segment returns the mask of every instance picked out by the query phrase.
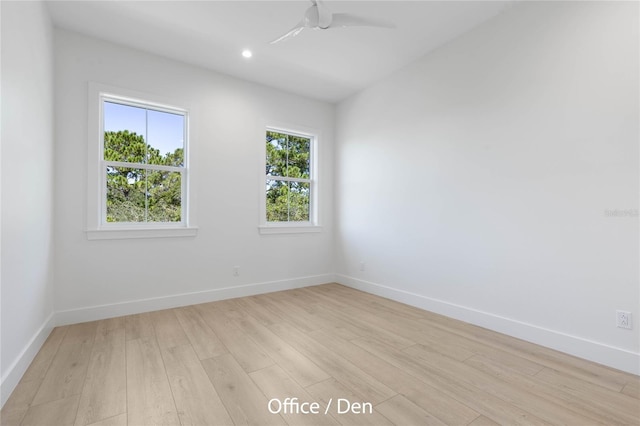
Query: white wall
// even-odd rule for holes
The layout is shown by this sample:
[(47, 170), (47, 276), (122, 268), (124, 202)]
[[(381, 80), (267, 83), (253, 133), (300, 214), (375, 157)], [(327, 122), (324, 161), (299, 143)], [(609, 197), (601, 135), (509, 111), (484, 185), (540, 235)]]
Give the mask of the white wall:
[[(527, 2), (516, 7), (339, 105), (336, 138), (336, 209), (338, 281), (381, 294), (640, 374), (639, 337), (640, 318), (638, 217), (639, 65), (638, 2)], [(634, 331), (615, 328), (616, 309), (631, 311), (635, 316)], [(629, 217), (607, 217), (604, 211), (634, 209)]]
[[(55, 306), (59, 322), (70, 322), (246, 294), (333, 280), (332, 171), (334, 106), (313, 101), (149, 54), (57, 29), (55, 35), (56, 105), (56, 243)], [(191, 105), (192, 145), (195, 153), (192, 181), (197, 187), (196, 213), (199, 232), (196, 238), (184, 238), (90, 241), (85, 236), (87, 150), (87, 88), (90, 81), (184, 101)], [(265, 124), (272, 121), (313, 128), (321, 132), (319, 143), (320, 220), (325, 229), (319, 234), (258, 235), (260, 177)], [(234, 277), (232, 273), (235, 265), (240, 266), (240, 277)], [(258, 66), (248, 61), (247, 66)]]
[(1, 171), (1, 204), (2, 208), (1, 241), (1, 314), (0, 336), (1, 406), (8, 397), (50, 331), (50, 321), (53, 310), (52, 238), (53, 228), (53, 66), (52, 26), (44, 4), (37, 2), (3, 2), (1, 6), (1, 134), (2, 148)]

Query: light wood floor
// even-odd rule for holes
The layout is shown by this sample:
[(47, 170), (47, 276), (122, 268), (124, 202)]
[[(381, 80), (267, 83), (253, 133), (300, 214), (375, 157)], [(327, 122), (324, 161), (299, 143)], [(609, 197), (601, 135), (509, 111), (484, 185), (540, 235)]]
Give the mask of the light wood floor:
[[(594, 424), (640, 424), (640, 381), (638, 377), (431, 313), (334, 284), (325, 285), (61, 327), (53, 331), (1, 412), (1, 425), (225, 425), (238, 424), (261, 425), (352, 425), (478, 425), (547, 424), (589, 425)], [(320, 404), (321, 414), (307, 415), (291, 413), (269, 414), (268, 401), (276, 397), (284, 402), (287, 397)], [(337, 398), (372, 404), (372, 414), (338, 413)], [(323, 412), (332, 400), (328, 415)]]

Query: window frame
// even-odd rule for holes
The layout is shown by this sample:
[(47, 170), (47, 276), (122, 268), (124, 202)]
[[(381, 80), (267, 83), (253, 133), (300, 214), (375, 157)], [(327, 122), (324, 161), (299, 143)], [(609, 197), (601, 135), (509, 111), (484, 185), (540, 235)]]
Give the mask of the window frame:
[[(116, 239), (195, 236), (197, 232), (191, 202), (193, 195), (190, 179), (192, 172), (192, 164), (190, 160), (193, 156), (190, 130), (191, 124), (190, 109), (182, 103), (152, 95), (90, 82), (89, 86), (88, 167), (87, 222), (86, 231), (88, 239)], [(184, 165), (180, 167), (146, 164), (142, 167), (137, 163), (106, 161), (104, 157), (104, 101), (140, 108), (183, 115), (184, 119)], [(122, 167), (179, 171), (181, 175), (181, 222), (106, 222), (107, 177), (105, 172), (107, 164)]]
[[(260, 234), (284, 234), (299, 233), (322, 232), (322, 227), (319, 222), (318, 205), (319, 194), (318, 175), (318, 141), (320, 137), (318, 131), (300, 126), (293, 126), (274, 123), (263, 126), (261, 137), (261, 152), (260, 206), (260, 220), (258, 229)], [(266, 149), (265, 138), (268, 131), (306, 138), (310, 139), (310, 170), (310, 179), (294, 178), (282, 176), (274, 177), (266, 174)], [(310, 191), (309, 208), (309, 221), (292, 221), (268, 222), (266, 211), (266, 186), (268, 180), (276, 180), (304, 182), (309, 184)]]

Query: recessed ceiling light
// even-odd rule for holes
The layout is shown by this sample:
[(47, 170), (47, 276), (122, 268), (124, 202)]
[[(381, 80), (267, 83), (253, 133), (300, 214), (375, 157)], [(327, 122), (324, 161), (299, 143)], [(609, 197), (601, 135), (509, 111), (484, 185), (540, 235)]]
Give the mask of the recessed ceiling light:
[(252, 52), (250, 50), (246, 49), (245, 48), (242, 52), (242, 56), (245, 58), (251, 58), (252, 56)]

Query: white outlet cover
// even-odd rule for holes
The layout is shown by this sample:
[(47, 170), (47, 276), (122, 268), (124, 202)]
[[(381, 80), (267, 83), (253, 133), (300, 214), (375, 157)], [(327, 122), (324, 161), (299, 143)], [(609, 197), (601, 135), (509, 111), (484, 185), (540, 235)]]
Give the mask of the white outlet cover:
[(632, 329), (632, 315), (630, 312), (624, 311), (617, 311), (616, 314), (616, 323), (618, 328)]

